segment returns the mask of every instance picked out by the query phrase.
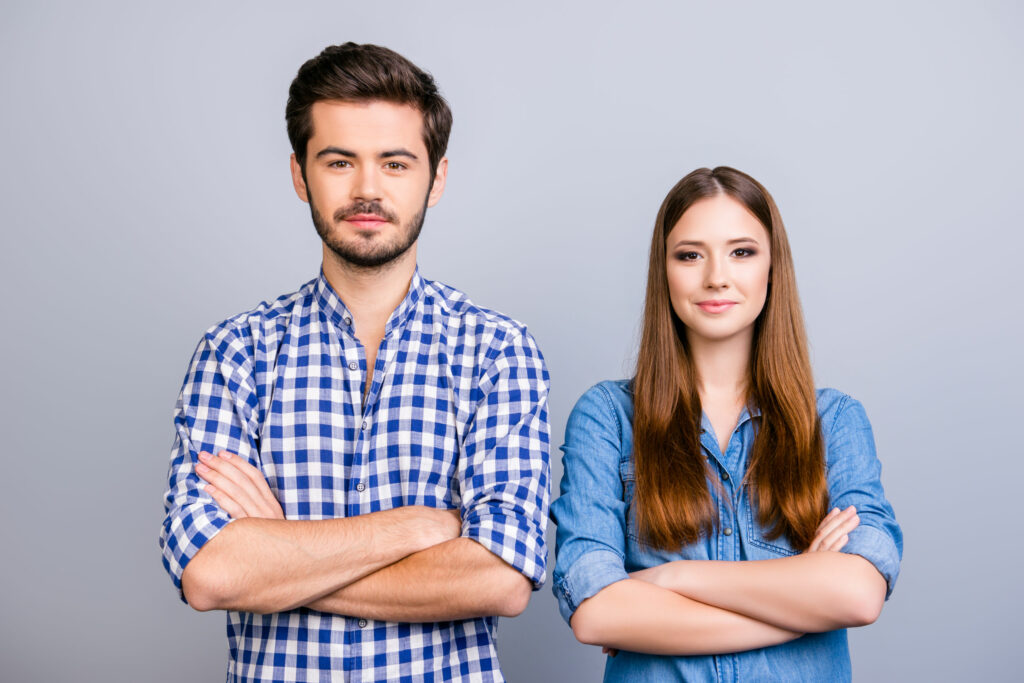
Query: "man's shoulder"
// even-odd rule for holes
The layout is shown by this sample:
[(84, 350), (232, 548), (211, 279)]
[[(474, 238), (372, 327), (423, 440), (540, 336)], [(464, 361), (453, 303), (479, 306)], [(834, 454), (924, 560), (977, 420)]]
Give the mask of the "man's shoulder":
[(481, 340), (487, 339), (500, 342), (510, 342), (523, 339), (533, 347), (535, 343), (525, 324), (500, 312), (476, 304), (462, 291), (441, 282), (424, 279), (424, 304), (429, 308), (433, 308), (443, 319), (449, 330), (456, 329), (460, 332)]
[(257, 339), (265, 341), (283, 331), (295, 317), (309, 316), (315, 289), (316, 280), (312, 280), (293, 292), (282, 295), (271, 301), (263, 301), (251, 309), (232, 316), (208, 328), (204, 336), (216, 345), (237, 342), (247, 342)]

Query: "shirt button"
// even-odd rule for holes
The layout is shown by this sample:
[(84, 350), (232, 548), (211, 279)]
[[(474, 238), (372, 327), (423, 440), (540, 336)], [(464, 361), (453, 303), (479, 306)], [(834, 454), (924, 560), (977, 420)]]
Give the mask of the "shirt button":
[(352, 323), (352, 318), (349, 316), (344, 316), (343, 320), (345, 324), (346, 325), (350, 326)]
[(359, 618), (358, 623), (359, 628), (364, 628), (366, 627), (368, 623), (366, 619), (360, 619)]
[(723, 532), (725, 536), (730, 536), (733, 532), (732, 528), (725, 528)]
[(364, 483), (361, 482), (356, 485), (356, 490), (360, 492), (364, 491), (366, 487)]
[(730, 474), (729, 476), (728, 472), (723, 472), (722, 477), (722, 478), (724, 481), (728, 481), (730, 478)]
[(366, 430), (369, 424), (368, 420), (363, 420), (361, 424), (361, 428), (362, 430)]
[(348, 364), (348, 368), (352, 371), (354, 371), (358, 369), (358, 363), (354, 361), (353, 361)]

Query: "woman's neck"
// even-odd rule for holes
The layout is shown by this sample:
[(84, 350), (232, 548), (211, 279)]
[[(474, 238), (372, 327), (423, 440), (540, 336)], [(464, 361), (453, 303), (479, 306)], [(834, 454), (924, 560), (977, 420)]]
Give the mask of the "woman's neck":
[(739, 403), (744, 402), (748, 391), (750, 359), (753, 335), (752, 330), (723, 340), (712, 341), (700, 338), (688, 337), (688, 343), (696, 375), (698, 391), (703, 401), (731, 399)]

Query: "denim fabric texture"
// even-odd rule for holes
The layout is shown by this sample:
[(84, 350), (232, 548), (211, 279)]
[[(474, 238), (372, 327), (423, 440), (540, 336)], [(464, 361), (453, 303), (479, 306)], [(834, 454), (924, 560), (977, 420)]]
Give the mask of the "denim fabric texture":
[[(743, 412), (723, 454), (706, 415), (702, 422), (701, 446), (713, 476), (717, 476), (723, 493), (708, 485), (719, 514), (716, 532), (675, 552), (654, 549), (639, 540), (632, 502), (635, 479), (632, 451), (632, 399), (628, 381), (605, 381), (588, 390), (577, 402), (566, 427), (560, 497), (551, 505), (552, 519), (557, 523), (556, 554), (553, 588), (562, 616), (568, 621), (580, 603), (633, 571), (676, 560), (760, 560), (797, 554), (785, 537), (769, 540), (757, 520), (743, 481), (759, 415)], [(826, 442), (826, 465), (830, 507), (856, 506), (860, 521), (842, 552), (860, 555), (872, 563), (888, 582), (887, 599), (897, 579), (902, 555), (902, 534), (880, 483), (881, 466), (877, 458), (870, 424), (861, 403), (832, 388), (817, 391), (818, 409)], [(623, 651), (607, 661), (604, 681), (847, 681), (852, 677), (846, 629), (808, 635), (778, 646), (719, 656), (657, 656)]]

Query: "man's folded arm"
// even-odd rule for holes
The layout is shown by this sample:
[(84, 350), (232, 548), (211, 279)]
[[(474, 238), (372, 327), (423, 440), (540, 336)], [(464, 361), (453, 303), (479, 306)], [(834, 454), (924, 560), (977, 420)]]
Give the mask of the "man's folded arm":
[(458, 517), (449, 511), (411, 506), (344, 519), (309, 521), (298, 521), (249, 517), (234, 521), (203, 547), (186, 567), (182, 576), (182, 588), (187, 601), (197, 610), (226, 609), (262, 613), (285, 611), (310, 603), (408, 555), (452, 537), (458, 533)]
[(474, 618), (484, 616), (516, 616), (525, 609), (532, 590), (531, 582), (521, 573), (475, 541), (468, 538), (456, 538), (413, 554), (398, 562), (383, 568), (307, 605), (316, 610), (385, 621), (427, 622)]

